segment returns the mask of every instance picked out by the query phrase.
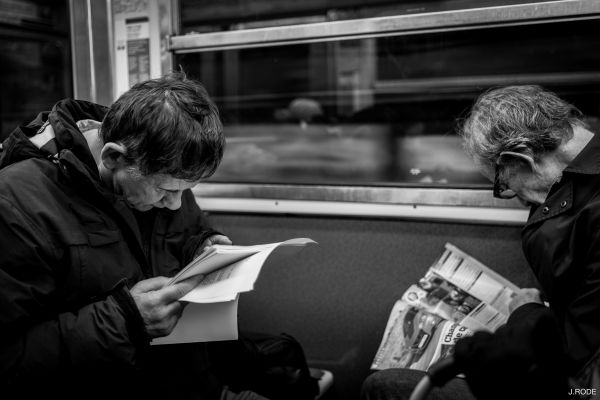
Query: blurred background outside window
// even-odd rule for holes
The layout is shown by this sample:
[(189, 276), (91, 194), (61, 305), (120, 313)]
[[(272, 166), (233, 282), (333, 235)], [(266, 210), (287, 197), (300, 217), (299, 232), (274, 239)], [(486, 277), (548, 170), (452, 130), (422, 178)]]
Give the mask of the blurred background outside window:
[[(205, 84), (221, 110), (227, 138), (227, 148), (222, 165), (211, 181), (230, 182), (423, 187), (488, 188), (490, 184), (477, 171), (462, 149), (456, 126), (476, 97), (490, 87), (513, 84), (541, 84), (574, 103), (595, 123), (600, 110), (600, 34), (597, 19), (455, 29), (406, 34), (389, 34), (357, 39), (337, 40), (312, 40), (305, 43), (244, 47), (223, 50), (178, 52), (174, 64)], [(399, 1), (309, 0), (300, 2), (276, 0), (234, 1), (182, 0), (180, 13), (182, 35), (212, 32), (223, 32), (259, 28), (395, 15), (405, 15), (524, 3), (517, 1)]]

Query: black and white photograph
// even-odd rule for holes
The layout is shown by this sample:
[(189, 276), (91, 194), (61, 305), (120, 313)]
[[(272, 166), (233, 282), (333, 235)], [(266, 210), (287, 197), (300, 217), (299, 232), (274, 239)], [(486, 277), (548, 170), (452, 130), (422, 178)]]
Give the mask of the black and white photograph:
[(0, 0), (0, 400), (600, 400), (600, 0)]

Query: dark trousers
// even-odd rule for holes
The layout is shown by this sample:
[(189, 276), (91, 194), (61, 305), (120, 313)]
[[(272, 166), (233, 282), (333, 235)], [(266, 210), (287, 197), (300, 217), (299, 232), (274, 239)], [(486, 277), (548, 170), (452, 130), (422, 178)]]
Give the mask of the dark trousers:
[[(406, 369), (389, 369), (372, 373), (365, 381), (362, 386), (361, 395), (361, 400), (408, 400), (412, 392), (425, 373), (421, 371)], [(427, 400), (475, 400), (475, 398), (469, 389), (465, 380), (460, 378), (454, 378), (441, 388), (434, 388), (427, 398)]]
[(268, 400), (268, 399), (253, 392), (249, 391), (243, 391), (239, 393), (234, 393), (230, 391), (225, 387), (222, 392), (220, 400)]

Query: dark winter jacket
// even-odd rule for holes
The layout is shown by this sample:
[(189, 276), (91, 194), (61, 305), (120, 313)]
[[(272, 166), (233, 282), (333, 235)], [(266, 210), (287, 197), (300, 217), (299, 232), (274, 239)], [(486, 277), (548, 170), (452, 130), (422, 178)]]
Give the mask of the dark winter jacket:
[(571, 374), (577, 372), (592, 356), (600, 347), (600, 155), (600, 136), (595, 135), (585, 147), (563, 172), (561, 181), (553, 186), (544, 204), (532, 209), (527, 223), (522, 232), (522, 239), (524, 252), (546, 295), (551, 307), (558, 319), (566, 349), (570, 362), (568, 366)]
[[(200, 346), (187, 346), (180, 357), (174, 357), (173, 347), (150, 346), (139, 312), (128, 290), (138, 281), (153, 276), (172, 276), (190, 259), (199, 244), (213, 232), (208, 228), (190, 190), (184, 191), (181, 208), (175, 211), (160, 209), (148, 213), (150, 234), (143, 238), (135, 216), (122, 199), (105, 189), (100, 182), (97, 167), (76, 121), (83, 120), (101, 121), (107, 109), (84, 101), (65, 100), (56, 104), (51, 111), (42, 113), (29, 125), (17, 128), (4, 143), (0, 163), (0, 388), (2, 397), (14, 391), (23, 399), (36, 392), (56, 398), (111, 398), (128, 397), (130, 392), (142, 397), (144, 391), (159, 395), (158, 387), (171, 385), (168, 376), (189, 360), (199, 373), (207, 366), (195, 362), (203, 358)], [(30, 140), (46, 120), (55, 131), (56, 154), (39, 149)], [(167, 365), (169, 357), (175, 365)]]
[[(522, 231), (522, 242), (525, 255), (539, 282), (543, 293), (549, 302), (549, 308), (537, 303), (528, 303), (517, 308), (510, 317), (505, 327), (492, 334), (480, 333), (460, 341), (456, 348), (455, 356), (463, 366), (472, 389), (481, 399), (528, 398), (569, 399), (569, 389), (595, 389), (600, 372), (600, 137), (596, 134), (563, 172), (561, 180), (553, 185), (544, 203), (532, 208), (526, 225)], [(577, 395), (572, 398), (583, 399), (587, 397)], [(502, 386), (505, 381), (512, 384)], [(491, 386), (499, 389), (490, 391)], [(571, 379), (568, 387), (567, 378)]]

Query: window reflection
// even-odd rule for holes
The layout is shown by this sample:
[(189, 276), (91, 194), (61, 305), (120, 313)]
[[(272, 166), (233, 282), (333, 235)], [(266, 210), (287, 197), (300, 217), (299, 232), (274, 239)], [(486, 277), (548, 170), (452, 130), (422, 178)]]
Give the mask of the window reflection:
[(5, 138), (18, 125), (29, 122), (42, 110), (48, 110), (56, 101), (72, 95), (72, 79), (70, 53), (69, 26), (67, 3), (65, 0), (39, 0), (37, 1), (11, 1), (11, 7), (6, 6), (0, 10), (0, 74), (0, 140)]
[(181, 0), (181, 6), (180, 11), (183, 34), (248, 29), (266, 27), (337, 21), (398, 15), (418, 14), (444, 11), (461, 10), (494, 6), (502, 6), (526, 3), (545, 2), (549, 0), (401, 0), (306, 0), (302, 1), (284, 0), (256, 0), (250, 1), (228, 0)]
[(490, 186), (463, 152), (455, 130), (457, 121), (483, 90), (496, 85), (535, 83), (544, 85), (575, 104), (593, 118), (600, 111), (600, 54), (596, 50), (600, 44), (596, 20), (397, 36), (196, 53), (178, 54), (176, 62), (190, 75), (204, 82), (220, 107), (225, 125), (228, 145), (223, 164), (212, 180), (232, 182), (434, 186), (457, 187)]

